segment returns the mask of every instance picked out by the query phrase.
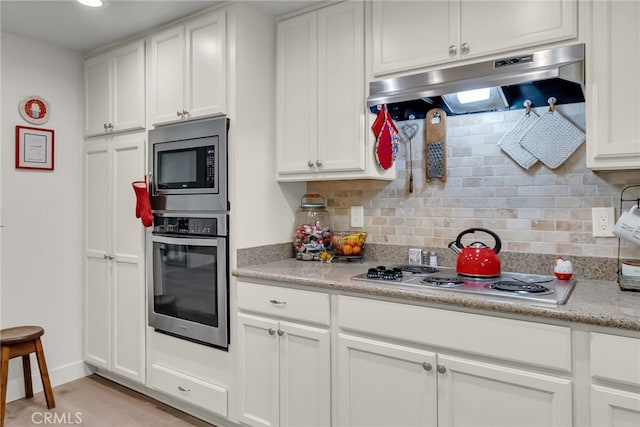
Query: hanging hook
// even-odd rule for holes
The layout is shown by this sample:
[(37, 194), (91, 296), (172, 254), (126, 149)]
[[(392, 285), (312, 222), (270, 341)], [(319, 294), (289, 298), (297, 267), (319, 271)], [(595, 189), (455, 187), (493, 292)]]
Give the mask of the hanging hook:
[(549, 111), (552, 112), (555, 110), (555, 104), (557, 103), (557, 99), (555, 97), (552, 97), (548, 98), (549, 107)]
[(523, 102), (523, 106), (526, 108), (525, 115), (528, 116), (529, 116), (532, 108), (532, 104), (531, 100), (528, 99)]

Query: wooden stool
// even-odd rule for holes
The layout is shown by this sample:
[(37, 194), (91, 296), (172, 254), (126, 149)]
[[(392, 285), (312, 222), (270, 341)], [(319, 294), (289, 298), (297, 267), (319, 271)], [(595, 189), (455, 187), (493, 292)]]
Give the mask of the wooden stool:
[(15, 357), (22, 356), (23, 369), (26, 398), (32, 398), (33, 394), (30, 361), (30, 353), (35, 352), (39, 368), (47, 405), (48, 409), (55, 408), (55, 401), (49, 378), (43, 349), (40, 338), (44, 333), (44, 328), (37, 326), (19, 326), (0, 330), (1, 358), (1, 365), (0, 369), (1, 377), (0, 427), (4, 425), (9, 360)]

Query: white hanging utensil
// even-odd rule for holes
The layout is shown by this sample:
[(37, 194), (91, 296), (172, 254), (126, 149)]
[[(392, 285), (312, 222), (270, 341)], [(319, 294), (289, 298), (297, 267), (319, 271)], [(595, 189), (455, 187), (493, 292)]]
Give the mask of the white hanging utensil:
[(532, 104), (530, 100), (526, 100), (523, 104), (526, 108), (525, 115), (521, 117), (514, 127), (503, 136), (498, 143), (501, 149), (506, 153), (517, 163), (523, 168), (528, 169), (538, 162), (538, 158), (525, 149), (521, 144), (521, 140), (538, 121), (539, 117), (531, 108)]
[(586, 139), (584, 132), (577, 127), (555, 110), (556, 99), (552, 97), (548, 101), (550, 106), (548, 111), (541, 116), (534, 125), (521, 140), (521, 146), (528, 151), (551, 169), (555, 169), (565, 162)]

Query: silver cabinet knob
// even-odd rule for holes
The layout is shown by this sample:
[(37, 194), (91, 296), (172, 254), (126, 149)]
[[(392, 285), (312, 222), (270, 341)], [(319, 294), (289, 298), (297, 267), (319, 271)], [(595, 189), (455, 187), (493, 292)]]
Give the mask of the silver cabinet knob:
[(283, 336), (284, 334), (284, 330), (283, 330), (279, 328), (278, 328), (277, 332), (278, 336)]
[(426, 362), (425, 361), (422, 365), (424, 370), (428, 372), (432, 370), (432, 365), (430, 363)]
[(191, 389), (181, 386), (176, 387), (181, 391), (184, 392), (190, 392), (191, 390)]
[(443, 365), (439, 365), (438, 363), (437, 367), (437, 371), (441, 374), (444, 374), (446, 371), (446, 367)]
[(104, 123), (103, 126), (105, 130), (108, 128), (107, 123)]
[(183, 113), (179, 110), (177, 110), (176, 113), (178, 117), (182, 117), (183, 115)]
[(307, 164), (308, 164), (308, 168), (309, 166), (310, 168), (314, 166), (314, 164), (310, 159)]
[(274, 335), (276, 332), (277, 331), (273, 328), (269, 328), (268, 331), (269, 335)]
[(270, 299), (269, 302), (275, 305), (286, 305), (286, 301), (283, 301), (274, 299)]
[(454, 45), (450, 45), (448, 49), (449, 56), (453, 56), (457, 55), (457, 47)]
[(320, 167), (322, 166), (322, 162), (321, 162), (318, 160), (317, 159), (315, 163), (316, 165), (316, 166)]
[(464, 54), (468, 54), (470, 52), (470, 48), (469, 44), (465, 42), (461, 46), (461, 52), (464, 56)]
[(189, 112), (188, 111), (183, 109), (182, 112), (183, 115), (185, 116), (189, 115)]

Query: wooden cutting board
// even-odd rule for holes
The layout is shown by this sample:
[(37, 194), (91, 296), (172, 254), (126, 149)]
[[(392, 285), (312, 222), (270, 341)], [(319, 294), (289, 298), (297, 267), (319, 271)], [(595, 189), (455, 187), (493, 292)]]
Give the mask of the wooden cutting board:
[(431, 182), (434, 178), (446, 183), (446, 120), (447, 116), (445, 111), (439, 108), (434, 108), (427, 112), (425, 119), (425, 164), (426, 182)]

